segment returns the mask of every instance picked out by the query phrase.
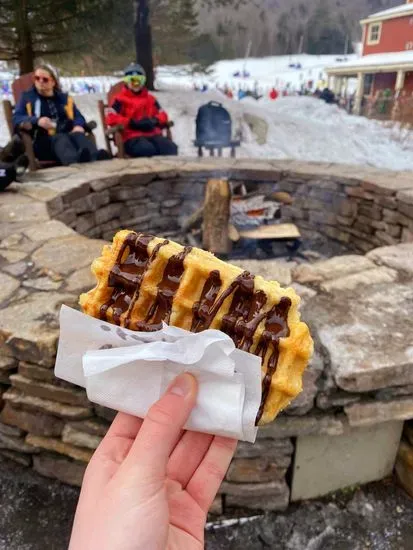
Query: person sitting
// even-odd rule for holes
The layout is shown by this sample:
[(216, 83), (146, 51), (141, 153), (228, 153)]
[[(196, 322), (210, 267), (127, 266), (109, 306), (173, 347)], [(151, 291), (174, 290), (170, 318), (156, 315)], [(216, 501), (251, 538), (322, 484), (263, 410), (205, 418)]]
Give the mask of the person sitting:
[(124, 85), (121, 90), (113, 99), (109, 110), (106, 116), (106, 122), (108, 126), (122, 125), (122, 138), (124, 142), (126, 154), (131, 157), (152, 157), (157, 155), (174, 156), (178, 155), (178, 147), (173, 141), (162, 135), (162, 130), (168, 126), (168, 115), (160, 106), (155, 97), (149, 93), (146, 87), (146, 75), (144, 69), (139, 65), (132, 65), (125, 70)]
[(85, 133), (87, 126), (85, 119), (82, 115), (69, 95), (61, 91), (57, 74), (49, 65), (39, 65), (34, 72), (34, 86), (27, 91), (23, 93), (14, 111), (13, 124), (18, 134), (21, 129), (32, 132), (34, 141), (33, 145), (36, 158), (42, 161), (56, 161), (63, 165), (69, 165), (74, 163), (109, 159), (108, 153), (102, 149), (98, 151), (94, 142), (86, 137)]

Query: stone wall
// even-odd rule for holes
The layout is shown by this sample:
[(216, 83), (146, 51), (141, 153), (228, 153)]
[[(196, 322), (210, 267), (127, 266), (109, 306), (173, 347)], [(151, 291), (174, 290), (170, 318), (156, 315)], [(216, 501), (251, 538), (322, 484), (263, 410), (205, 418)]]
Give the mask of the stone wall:
[[(62, 303), (75, 307), (79, 293), (94, 286), (89, 263), (100, 254), (104, 242), (93, 237), (109, 237), (122, 226), (161, 233), (177, 228), (181, 216), (189, 215), (202, 200), (204, 186), (209, 177), (226, 176), (235, 181), (251, 182), (267, 192), (277, 189), (290, 192), (297, 198), (287, 215), (303, 226), (313, 228), (362, 250), (370, 250), (367, 256), (351, 255), (305, 265), (245, 261), (238, 264), (295, 288), (303, 298), (303, 318), (309, 322), (316, 344), (316, 354), (304, 378), (304, 392), (271, 426), (261, 429), (255, 447), (241, 443), (213, 509), (216, 514), (234, 507), (276, 510), (288, 507), (291, 487), (298, 498), (308, 490), (296, 481), (298, 468), (305, 468), (306, 456), (300, 443), (310, 440), (313, 451), (326, 435), (331, 438), (330, 447), (363, 430), (357, 441), (383, 441), (377, 436), (388, 422), (394, 423), (393, 446), (398, 444), (398, 423), (413, 416), (413, 363), (410, 344), (413, 331), (413, 244), (398, 242), (409, 239), (413, 221), (413, 180), (406, 174), (386, 174), (331, 165), (206, 159), (201, 162), (159, 159), (153, 162), (128, 160), (77, 167), (51, 169), (32, 175), (26, 184), (13, 186), (1, 196), (0, 219), (0, 453), (44, 474), (79, 486), (89, 458), (106, 431), (115, 413), (89, 402), (84, 391), (54, 378), (53, 371), (58, 335), (58, 310)], [(373, 479), (392, 468), (396, 448), (386, 454), (387, 465), (373, 468), (367, 477), (352, 479), (354, 483)], [(366, 446), (364, 460), (373, 462), (378, 446)], [(353, 453), (351, 448), (343, 456), (349, 462)], [(392, 246), (375, 248), (384, 242)]]
[(120, 226), (157, 233), (173, 232), (179, 229), (181, 222), (202, 204), (206, 181), (212, 177), (228, 177), (231, 182), (245, 182), (251, 190), (268, 194), (274, 191), (286, 191), (294, 196), (294, 205), (283, 208), (283, 221), (294, 221), (301, 229), (314, 229), (361, 252), (365, 252), (381, 246), (413, 241), (413, 199), (412, 176), (407, 173), (388, 173), (348, 167), (315, 164), (251, 162), (224, 159), (206, 163), (185, 162), (181, 166), (163, 160), (155, 165), (156, 170), (136, 161), (124, 161), (120, 168), (117, 160), (103, 174), (101, 163), (93, 170), (61, 169), (60, 178), (54, 181), (42, 181), (43, 174), (37, 175), (36, 185), (22, 191), (33, 198), (43, 200), (51, 215), (86, 237), (110, 239)]

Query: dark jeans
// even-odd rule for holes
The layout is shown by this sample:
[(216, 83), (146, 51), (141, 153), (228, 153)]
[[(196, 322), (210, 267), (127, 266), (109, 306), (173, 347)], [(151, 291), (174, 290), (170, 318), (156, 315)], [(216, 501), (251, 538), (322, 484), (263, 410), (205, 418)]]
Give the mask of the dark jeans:
[(36, 157), (40, 160), (52, 160), (57, 161), (63, 165), (68, 165), (79, 162), (91, 161), (96, 160), (98, 152), (95, 143), (84, 134), (79, 131), (74, 133), (63, 133), (52, 136), (43, 135), (36, 138), (34, 144), (34, 152)]
[(125, 142), (125, 151), (128, 156), (135, 157), (172, 156), (178, 155), (178, 147), (174, 142), (165, 137), (158, 135), (159, 136), (133, 138)]

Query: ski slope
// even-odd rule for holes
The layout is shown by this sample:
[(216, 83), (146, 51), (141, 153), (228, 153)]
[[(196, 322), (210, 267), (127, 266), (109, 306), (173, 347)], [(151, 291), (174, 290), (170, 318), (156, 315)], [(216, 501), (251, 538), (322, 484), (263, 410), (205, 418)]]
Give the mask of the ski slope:
[[(328, 55), (317, 56), (305, 54), (288, 56), (274, 56), (270, 57), (228, 60), (222, 60), (209, 67), (206, 74), (199, 73), (191, 74), (191, 66), (161, 66), (157, 68), (157, 81), (160, 86), (186, 88), (193, 88), (194, 84), (200, 87), (205, 84), (210, 88), (229, 86), (232, 90), (243, 89), (253, 89), (257, 87), (261, 93), (266, 93), (274, 86), (280, 90), (299, 91), (302, 85), (308, 87), (308, 83), (312, 83), (311, 89), (315, 90), (317, 86), (321, 88), (325, 86), (327, 80), (325, 71), (326, 67), (349, 61), (353, 61), (359, 57), (355, 54), (346, 56)], [(243, 76), (244, 72), (249, 74), (248, 78)], [(239, 77), (234, 76), (237, 72), (241, 73)], [(351, 82), (353, 90), (356, 83)]]

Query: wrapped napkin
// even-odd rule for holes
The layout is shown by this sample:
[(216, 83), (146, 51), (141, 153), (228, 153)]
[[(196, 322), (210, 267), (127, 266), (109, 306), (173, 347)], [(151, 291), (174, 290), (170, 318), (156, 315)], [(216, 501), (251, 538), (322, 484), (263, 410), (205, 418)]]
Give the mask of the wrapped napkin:
[(254, 443), (257, 433), (255, 421), (261, 400), (261, 359), (251, 354), (238, 350), (231, 339), (221, 331), (209, 330), (197, 334), (164, 324), (163, 330), (151, 333), (131, 331), (91, 317), (63, 305), (60, 316), (60, 337), (55, 372), (57, 377), (85, 388), (90, 401), (120, 411), (144, 418), (152, 404), (158, 400), (175, 377), (182, 372), (189, 372), (197, 378), (199, 386), (197, 402), (185, 427), (190, 430), (224, 436)]

